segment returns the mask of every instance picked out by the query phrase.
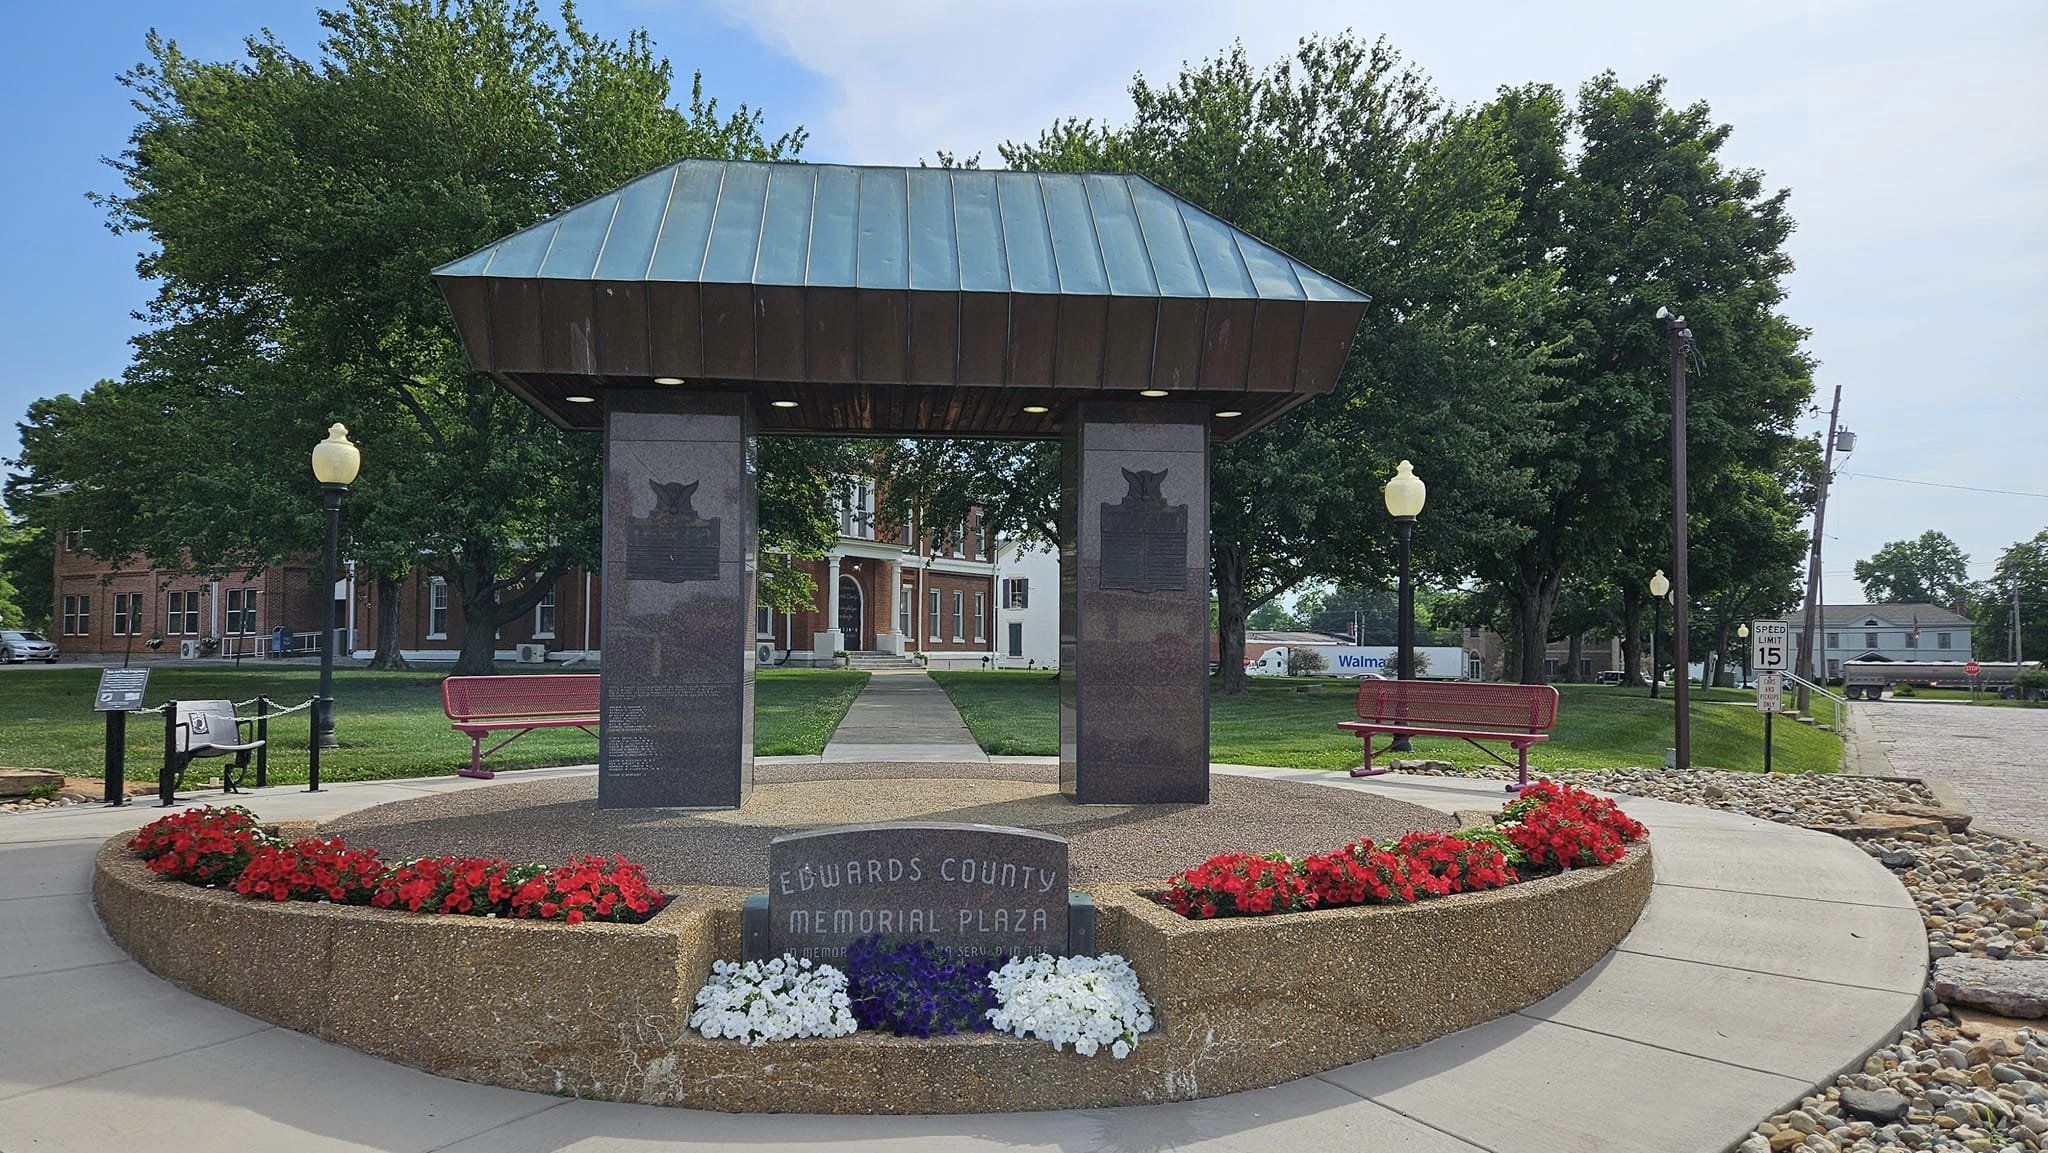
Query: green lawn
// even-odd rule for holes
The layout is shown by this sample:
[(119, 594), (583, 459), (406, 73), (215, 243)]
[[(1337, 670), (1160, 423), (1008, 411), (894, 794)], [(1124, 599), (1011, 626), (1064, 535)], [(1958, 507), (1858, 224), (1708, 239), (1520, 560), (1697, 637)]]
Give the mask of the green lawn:
[[(1359, 760), (1359, 741), (1335, 728), (1336, 722), (1353, 717), (1355, 682), (1320, 680), (1314, 694), (1295, 691), (1300, 682), (1256, 679), (1241, 697), (1211, 694), (1211, 757), (1218, 762), (1329, 769), (1353, 766)], [(1671, 703), (1668, 695), (1653, 702), (1642, 688), (1560, 684), (1561, 713), (1551, 741), (1531, 750), (1531, 764), (1549, 770), (1660, 765), (1670, 741)], [(1056, 687), (1046, 672), (940, 672), (934, 674), (985, 749), (995, 754), (1048, 755), (1057, 753)], [(1746, 691), (1718, 688), (1704, 694), (1695, 691), (1692, 707), (1693, 760), (1697, 765), (1746, 770), (1762, 769), (1762, 720)], [(1775, 726), (1774, 768), (1783, 771), (1834, 771), (1841, 763), (1841, 742), (1835, 735), (1782, 719)], [(1484, 754), (1458, 740), (1418, 739), (1413, 754), (1468, 766), (1489, 763)]]
[[(467, 762), (469, 741), (450, 729), (440, 707), (440, 673), (345, 671), (336, 672), (336, 729), (342, 747), (322, 754), (323, 780), (381, 779), (447, 773)], [(104, 724), (91, 708), (98, 677), (97, 669), (63, 668), (0, 673), (0, 766), (50, 768), (81, 776), (99, 776), (103, 768)], [(868, 677), (865, 672), (832, 670), (762, 670), (756, 673), (756, 755), (818, 754)], [(288, 704), (309, 698), (317, 686), (317, 671), (301, 668), (208, 669), (159, 667), (151, 672), (147, 704), (175, 698), (246, 700), (261, 692)], [(597, 742), (577, 730), (543, 730), (532, 733), (487, 760), (489, 768), (509, 769), (594, 762)], [(278, 722), (271, 730), (270, 780), (276, 784), (305, 781), (308, 716), (301, 712)], [(164, 734), (159, 715), (130, 717), (127, 761), (130, 778), (153, 779), (162, 761)], [(203, 760), (191, 772), (204, 777), (212, 766)]]
[(1986, 690), (1973, 694), (1971, 690), (1962, 688), (1916, 688), (1912, 697), (1904, 697), (1888, 694), (1885, 703), (1909, 704), (1921, 701), (1945, 701), (1969, 703), (1980, 706), (2030, 708), (2048, 708), (2048, 702), (2041, 702), (2000, 699), (1996, 691)]

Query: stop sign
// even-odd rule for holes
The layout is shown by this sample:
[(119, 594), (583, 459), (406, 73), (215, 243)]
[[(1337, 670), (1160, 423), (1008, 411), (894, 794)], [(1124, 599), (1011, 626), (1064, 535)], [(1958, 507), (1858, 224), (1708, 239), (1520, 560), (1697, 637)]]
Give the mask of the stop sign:
[(1972, 659), (1966, 663), (1965, 668), (1966, 676), (1975, 677), (1980, 673), (1980, 666), (1978, 661)]

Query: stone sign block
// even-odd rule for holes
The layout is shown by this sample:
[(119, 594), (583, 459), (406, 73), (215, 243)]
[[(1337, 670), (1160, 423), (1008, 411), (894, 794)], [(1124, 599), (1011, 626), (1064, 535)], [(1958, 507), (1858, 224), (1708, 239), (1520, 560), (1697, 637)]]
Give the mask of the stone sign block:
[(849, 943), (869, 934), (928, 938), (958, 954), (991, 956), (1068, 951), (1069, 851), (1066, 839), (1034, 830), (985, 825), (926, 822), (893, 822), (832, 828), (786, 835), (770, 843), (768, 887), (768, 951), (836, 962)]

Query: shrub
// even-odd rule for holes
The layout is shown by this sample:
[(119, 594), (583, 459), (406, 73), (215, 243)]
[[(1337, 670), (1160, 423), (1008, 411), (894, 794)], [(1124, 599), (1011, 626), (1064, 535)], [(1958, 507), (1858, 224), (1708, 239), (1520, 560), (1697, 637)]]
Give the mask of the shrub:
[(143, 859), (151, 871), (168, 878), (201, 885), (230, 882), (240, 873), (256, 849), (270, 841), (251, 812), (238, 806), (207, 806), (164, 816), (144, 826), (127, 843), (127, 848)]
[(988, 1011), (997, 1005), (988, 975), (995, 966), (993, 960), (951, 956), (929, 939), (888, 940), (877, 934), (861, 938), (848, 946), (845, 961), (851, 1008), (861, 1027), (909, 1036), (928, 1037), (989, 1030)]
[(1891, 687), (1891, 695), (1896, 698), (1913, 698), (1918, 696), (1918, 692), (1912, 684), (1904, 682), (1899, 682)]
[(234, 891), (244, 896), (277, 900), (325, 900), (345, 904), (368, 904), (377, 891), (385, 867), (372, 850), (349, 849), (341, 838), (309, 837), (289, 845), (267, 844), (257, 847), (233, 883)]
[(1315, 900), (1297, 864), (1282, 854), (1231, 853), (1212, 857), (1201, 865), (1173, 876), (1162, 899), (1168, 906), (1187, 916), (1202, 917), (1294, 911), (1314, 908)]
[(538, 870), (513, 886), (507, 914), (516, 918), (558, 920), (574, 925), (588, 920), (639, 924), (663, 908), (668, 898), (649, 883), (642, 867), (625, 859), (584, 856), (550, 869)]

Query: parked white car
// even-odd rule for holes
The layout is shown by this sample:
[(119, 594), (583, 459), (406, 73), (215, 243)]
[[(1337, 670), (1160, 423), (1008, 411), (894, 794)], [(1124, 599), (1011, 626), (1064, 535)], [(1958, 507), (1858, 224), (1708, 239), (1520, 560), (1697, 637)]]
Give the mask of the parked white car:
[(36, 631), (6, 629), (0, 631), (0, 663), (24, 662), (38, 659), (53, 664), (59, 659), (57, 644)]

